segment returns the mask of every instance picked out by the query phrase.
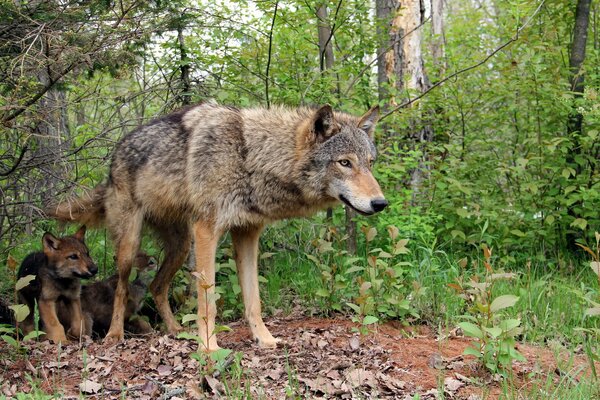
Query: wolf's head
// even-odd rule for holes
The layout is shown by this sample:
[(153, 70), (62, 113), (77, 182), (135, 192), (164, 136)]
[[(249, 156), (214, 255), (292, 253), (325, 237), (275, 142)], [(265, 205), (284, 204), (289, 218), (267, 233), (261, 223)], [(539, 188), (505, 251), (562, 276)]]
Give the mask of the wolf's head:
[(60, 278), (89, 278), (93, 276), (97, 273), (98, 269), (89, 254), (89, 251), (84, 241), (86, 227), (82, 226), (74, 235), (58, 238), (49, 233), (45, 233), (42, 238), (43, 246), (43, 250), (49, 261), (49, 265), (53, 266), (55, 275)]
[(313, 190), (319, 190), (321, 195), (339, 200), (358, 212), (365, 215), (371, 215), (384, 209), (388, 204), (384, 197), (379, 185), (372, 174), (371, 169), (376, 157), (376, 151), (373, 141), (374, 126), (379, 116), (379, 107), (374, 107), (360, 118), (341, 113), (334, 113), (330, 105), (325, 105), (316, 111), (309, 122), (304, 128), (304, 143), (299, 143), (305, 150), (308, 161), (303, 168), (304, 175), (308, 180)]

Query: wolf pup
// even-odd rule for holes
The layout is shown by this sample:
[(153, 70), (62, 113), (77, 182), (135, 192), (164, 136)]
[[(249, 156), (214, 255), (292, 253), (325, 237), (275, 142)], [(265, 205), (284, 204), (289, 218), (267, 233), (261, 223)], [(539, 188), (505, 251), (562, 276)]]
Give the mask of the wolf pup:
[(122, 339), (128, 288), (128, 278), (139, 245), (143, 224), (149, 224), (165, 242), (165, 258), (150, 288), (158, 310), (170, 333), (181, 329), (168, 304), (168, 291), (171, 280), (186, 258), (194, 238), (197, 277), (199, 335), (207, 352), (218, 349), (215, 327), (216, 306), (214, 298), (216, 248), (220, 238), (227, 230), (231, 233), (247, 319), (253, 336), (261, 347), (276, 347), (277, 341), (262, 321), (257, 268), (258, 239), (265, 225), (277, 220), (306, 216), (341, 202), (361, 214), (370, 215), (383, 210), (388, 204), (371, 170), (376, 154), (372, 136), (379, 112), (376, 106), (360, 118), (334, 111), (328, 104), (317, 109), (280, 107), (240, 109), (207, 102), (172, 113), (142, 126), (122, 138), (114, 151), (108, 181), (84, 196), (57, 204), (47, 212), (61, 221), (78, 221), (82, 223), (105, 223), (116, 244), (119, 275), (110, 330), (107, 335), (109, 341)]
[[(106, 279), (83, 286), (81, 292), (81, 300), (83, 316), (86, 328), (85, 334), (103, 337), (109, 329), (112, 317), (114, 299), (119, 275), (115, 274)], [(138, 273), (136, 279), (131, 282), (125, 312), (125, 331), (135, 334), (143, 334), (150, 333), (153, 328), (145, 321), (135, 316), (142, 306), (144, 298), (147, 292), (147, 288), (153, 276), (151, 272), (155, 270), (157, 265), (155, 259), (140, 251), (135, 258), (134, 265)], [(63, 322), (68, 316), (68, 311), (66, 307), (59, 307), (59, 319)]]
[(31, 332), (34, 328), (34, 305), (37, 300), (42, 324), (41, 328), (46, 334), (48, 339), (56, 343), (66, 341), (65, 327), (61, 324), (57, 316), (57, 301), (64, 301), (69, 311), (69, 316), (67, 326), (69, 336), (76, 338), (84, 333), (84, 322), (82, 316), (80, 297), (81, 287), (80, 279), (92, 277), (98, 271), (97, 267), (90, 257), (88, 249), (84, 241), (86, 227), (82, 226), (74, 235), (58, 238), (49, 233), (45, 233), (42, 239), (43, 251), (30, 254), (25, 258), (20, 267), (18, 273), (19, 278), (29, 275), (37, 276), (30, 284), (18, 292), (19, 302), (28, 305), (30, 312), (22, 326), (25, 333)]

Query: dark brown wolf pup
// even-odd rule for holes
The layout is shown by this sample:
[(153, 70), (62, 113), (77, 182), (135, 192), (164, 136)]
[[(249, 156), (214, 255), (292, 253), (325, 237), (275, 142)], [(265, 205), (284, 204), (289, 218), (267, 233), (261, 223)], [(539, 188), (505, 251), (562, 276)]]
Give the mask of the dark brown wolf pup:
[[(45, 233), (42, 239), (43, 251), (29, 254), (22, 263), (18, 272), (19, 278), (29, 275), (37, 276), (29, 285), (19, 291), (19, 301), (29, 307), (30, 313), (23, 322), (22, 328), (26, 334), (34, 330), (34, 305), (37, 300), (41, 322), (40, 329), (45, 332), (48, 339), (56, 343), (67, 341), (66, 332), (71, 337), (76, 338), (85, 332), (80, 299), (81, 287), (81, 278), (89, 278), (95, 275), (98, 269), (89, 254), (89, 250), (84, 242), (86, 227), (82, 226), (74, 235), (58, 238), (49, 233)], [(59, 300), (65, 304), (69, 311), (68, 323), (63, 326), (57, 316), (57, 304)]]
[[(106, 279), (83, 286), (81, 292), (81, 300), (84, 322), (86, 329), (85, 334), (104, 337), (109, 329), (112, 318), (114, 300), (119, 276), (115, 274)], [(152, 331), (150, 324), (135, 315), (141, 310), (148, 286), (153, 278), (152, 271), (156, 270), (157, 264), (155, 258), (139, 251), (133, 264), (138, 273), (136, 279), (130, 282), (128, 297), (125, 313), (125, 330), (130, 333), (137, 334), (146, 334)], [(59, 320), (64, 321), (68, 316), (68, 308), (60, 306), (59, 311)]]

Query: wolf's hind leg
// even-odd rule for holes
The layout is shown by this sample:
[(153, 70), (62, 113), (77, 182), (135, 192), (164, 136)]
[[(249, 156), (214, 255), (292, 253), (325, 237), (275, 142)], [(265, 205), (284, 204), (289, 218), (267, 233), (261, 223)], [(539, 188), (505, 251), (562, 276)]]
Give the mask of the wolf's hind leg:
[(120, 232), (117, 242), (117, 253), (118, 281), (113, 306), (113, 313), (110, 328), (104, 340), (107, 342), (122, 341), (124, 338), (124, 320), (128, 296), (128, 281), (133, 263), (140, 246), (141, 235), (141, 231), (143, 220), (143, 214), (141, 210), (134, 210), (133, 214), (130, 210), (125, 219), (125, 212), (120, 216), (126, 220), (121, 221)]
[(238, 228), (231, 231), (234, 246), (237, 269), (244, 302), (245, 311), (245, 315), (248, 321), (254, 338), (261, 347), (270, 348), (276, 347), (279, 340), (274, 338), (264, 324), (261, 314), (261, 304), (259, 292), (257, 256), (258, 256), (258, 240), (263, 227), (256, 227), (254, 228)]
[(202, 341), (200, 347), (200, 351), (211, 352), (219, 349), (216, 336), (214, 332), (216, 313), (215, 288), (215, 260), (218, 241), (221, 235), (214, 228), (210, 223), (199, 221), (194, 226), (194, 236), (196, 263), (196, 272), (200, 275), (196, 277), (198, 300), (198, 323), (199, 336)]
[(174, 275), (188, 256), (191, 244), (191, 233), (188, 225), (180, 225), (167, 228), (159, 227), (158, 230), (165, 246), (166, 256), (157, 274), (151, 284), (149, 289), (153, 297), (159, 313), (166, 325), (169, 333), (175, 333), (183, 329), (174, 316), (168, 301), (168, 293), (170, 285)]

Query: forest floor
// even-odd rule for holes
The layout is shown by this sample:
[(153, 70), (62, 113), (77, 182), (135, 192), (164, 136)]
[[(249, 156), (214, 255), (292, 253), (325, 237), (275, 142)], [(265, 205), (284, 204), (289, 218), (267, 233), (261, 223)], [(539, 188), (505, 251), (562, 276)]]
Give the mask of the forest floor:
[(512, 376), (506, 379), (481, 370), (473, 358), (461, 355), (470, 341), (451, 332), (440, 335), (427, 327), (402, 328), (394, 324), (381, 324), (366, 335), (355, 333), (356, 324), (347, 320), (298, 317), (269, 318), (267, 324), (273, 334), (284, 341), (278, 349), (260, 349), (252, 341), (248, 326), (242, 320), (229, 324), (233, 331), (218, 334), (220, 345), (234, 350), (227, 363), (205, 378), (200, 379), (199, 362), (190, 357), (197, 349), (197, 343), (155, 333), (144, 337), (130, 338), (112, 347), (90, 340), (60, 348), (47, 342), (26, 344), (27, 357), (0, 341), (0, 396), (15, 397), (16, 393), (38, 393), (32, 398), (44, 398), (43, 393), (58, 395), (63, 398), (135, 399), (244, 398), (284, 399), (289, 398), (311, 398), (470, 399), (495, 399), (511, 391), (526, 393), (547, 382), (569, 380), (575, 383), (589, 372), (589, 365), (584, 354), (519, 344), (518, 349), (526, 358), (527, 362), (514, 362)]

